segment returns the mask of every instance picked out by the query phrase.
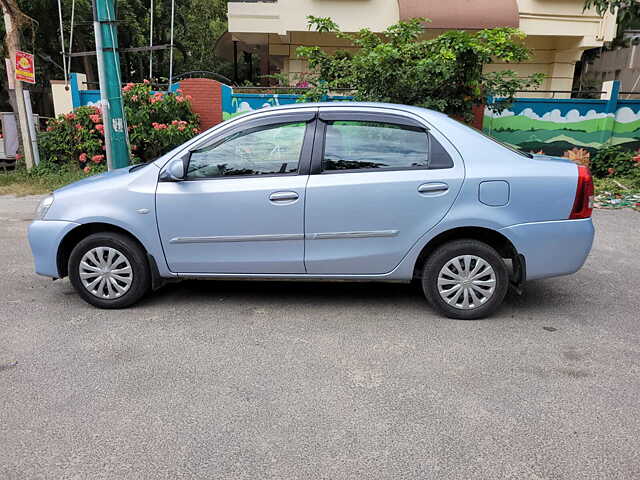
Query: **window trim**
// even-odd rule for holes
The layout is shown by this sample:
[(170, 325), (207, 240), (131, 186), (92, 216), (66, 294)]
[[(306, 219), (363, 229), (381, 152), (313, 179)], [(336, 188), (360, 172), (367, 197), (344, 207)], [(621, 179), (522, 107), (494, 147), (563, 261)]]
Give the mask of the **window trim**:
[(245, 175), (238, 175), (192, 178), (187, 178), (185, 173), (184, 182), (239, 179), (247, 179), (309, 175), (310, 163), (317, 124), (317, 111), (305, 112), (285, 113), (246, 121), (207, 139), (201, 143), (190, 148), (186, 154), (185, 163), (185, 172), (187, 172), (192, 152), (213, 145), (221, 144), (226, 138), (234, 135), (239, 132), (292, 123), (306, 123), (306, 127), (299, 159), (297, 172)]
[(425, 124), (421, 123), (413, 118), (386, 112), (370, 112), (366, 111), (358, 112), (351, 111), (321, 110), (318, 115), (318, 119), (326, 122), (335, 121), (360, 121), (369, 122), (388, 123), (417, 128), (428, 131), (429, 129)]
[(402, 126), (410, 130), (419, 130), (424, 132), (427, 137), (429, 152), (431, 151), (431, 140), (432, 136), (428, 127), (414, 119), (407, 117), (388, 113), (360, 112), (320, 111), (318, 115), (317, 124), (311, 161), (311, 175), (318, 175), (342, 174), (351, 173), (362, 173), (422, 170), (431, 170), (430, 166), (385, 167), (379, 168), (328, 170), (322, 170), (322, 163), (325, 151), (327, 126), (330, 122), (337, 121), (357, 121), (384, 123)]

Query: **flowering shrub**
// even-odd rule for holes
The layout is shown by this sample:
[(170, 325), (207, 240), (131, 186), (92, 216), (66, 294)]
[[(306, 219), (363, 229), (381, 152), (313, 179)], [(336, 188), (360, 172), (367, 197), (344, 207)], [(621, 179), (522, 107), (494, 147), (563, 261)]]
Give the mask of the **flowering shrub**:
[(174, 94), (169, 94), (162, 92), (151, 93), (151, 85), (146, 81), (141, 84), (127, 84), (123, 89), (124, 104), (127, 118), (132, 155), (144, 161), (148, 161), (187, 141), (199, 132), (197, 116), (192, 110), (190, 101), (191, 97), (183, 95), (180, 89)]
[[(123, 89), (124, 106), (128, 124), (131, 153), (131, 163), (146, 162), (183, 143), (198, 133), (197, 116), (191, 109), (190, 97), (182, 95), (180, 90), (174, 94), (159, 92), (152, 95), (150, 84), (146, 81), (141, 84), (127, 84)], [(105, 170), (106, 159), (104, 140), (104, 128), (100, 108), (93, 106), (83, 106), (73, 112), (49, 121), (46, 131), (40, 134), (39, 139), (42, 156), (45, 162), (51, 165), (76, 164), (89, 174)]]
[(594, 155), (591, 161), (591, 170), (595, 177), (618, 176), (640, 176), (640, 151), (632, 152), (624, 149), (619, 146), (609, 146), (601, 149)]
[(86, 106), (77, 109), (73, 112), (59, 117), (48, 122), (46, 131), (39, 135), (40, 146), (43, 162), (52, 165), (61, 165), (73, 162), (78, 162), (79, 166), (84, 169), (85, 173), (95, 173), (104, 169), (104, 145), (103, 128), (99, 108)]

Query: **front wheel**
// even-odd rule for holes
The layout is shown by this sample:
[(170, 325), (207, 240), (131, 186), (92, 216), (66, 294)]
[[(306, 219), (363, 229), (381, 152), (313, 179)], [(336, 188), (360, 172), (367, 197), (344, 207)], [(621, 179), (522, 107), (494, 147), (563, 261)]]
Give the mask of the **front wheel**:
[(505, 262), (494, 248), (480, 241), (469, 239), (452, 241), (437, 248), (425, 264), (422, 277), (422, 285), (425, 296), (431, 305), (440, 312), (450, 318), (470, 320), (489, 316), (499, 308), (508, 290), (509, 276)]
[(143, 249), (132, 239), (127, 236), (113, 232), (105, 232), (90, 235), (78, 243), (71, 253), (68, 268), (70, 280), (75, 289), (85, 301), (99, 308), (111, 309), (124, 308), (133, 304), (139, 300), (150, 290), (150, 277), (148, 263)]

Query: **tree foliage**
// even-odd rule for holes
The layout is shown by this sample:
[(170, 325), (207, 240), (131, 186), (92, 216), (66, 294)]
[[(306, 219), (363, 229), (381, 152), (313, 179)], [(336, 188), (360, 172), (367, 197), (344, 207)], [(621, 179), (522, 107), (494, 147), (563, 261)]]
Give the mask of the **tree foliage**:
[(637, 23), (640, 18), (640, 4), (635, 0), (585, 0), (584, 9), (594, 8), (599, 15), (604, 15), (608, 12), (615, 15), (617, 14), (618, 28), (619, 33), (623, 31), (634, 23)]
[(306, 58), (316, 77), (310, 81), (313, 87), (306, 95), (305, 100), (317, 100), (337, 89), (352, 89), (357, 100), (397, 103), (422, 106), (468, 119), (472, 118), (472, 105), (484, 103), (488, 96), (504, 98), (505, 100), (492, 105), (493, 109), (499, 110), (505, 107), (517, 91), (541, 84), (542, 74), (520, 79), (514, 71), (484, 72), (484, 66), (495, 61), (508, 63), (521, 62), (529, 58), (531, 53), (521, 42), (525, 34), (515, 29), (499, 28), (475, 32), (449, 31), (433, 39), (422, 40), (424, 19), (414, 19), (393, 25), (380, 35), (368, 29), (361, 30), (356, 34), (342, 33), (330, 18), (320, 18), (309, 16), (309, 26), (317, 31), (334, 32), (339, 37), (349, 40), (357, 49), (354, 53), (343, 50), (330, 54), (318, 47), (298, 47), (297, 55)]
[[(230, 76), (232, 69), (230, 63), (215, 56), (215, 43), (226, 30), (226, 0), (176, 0), (174, 43), (174, 75), (193, 70), (207, 70)], [(22, 49), (35, 54), (37, 86), (32, 88), (32, 98), (41, 97), (42, 103), (34, 109), (42, 114), (50, 101), (47, 97), (50, 79), (63, 79), (63, 74), (57, 0), (15, 0), (20, 9), (35, 21), (24, 23), (22, 34)], [(117, 5), (119, 44), (121, 48), (148, 46), (149, 39), (150, 0), (118, 0)], [(95, 51), (92, 4), (91, 0), (75, 0), (75, 8), (72, 52)], [(140, 82), (149, 76), (149, 52), (133, 53), (120, 54), (122, 82)], [(154, 45), (170, 44), (171, 0), (154, 0)], [(72, 58), (72, 71), (86, 73), (89, 82), (97, 82), (97, 68), (94, 56)], [(169, 69), (169, 49), (153, 52), (153, 77), (161, 79), (168, 77)], [(73, 0), (62, 0), (65, 46), (68, 51), (71, 29), (71, 15)], [(0, 93), (0, 105), (8, 99), (1, 96), (6, 90), (6, 76), (4, 62), (0, 62), (0, 75), (3, 89)], [(4, 27), (0, 21), (0, 36), (4, 35)], [(91, 84), (88, 88), (97, 88), (97, 84)]]

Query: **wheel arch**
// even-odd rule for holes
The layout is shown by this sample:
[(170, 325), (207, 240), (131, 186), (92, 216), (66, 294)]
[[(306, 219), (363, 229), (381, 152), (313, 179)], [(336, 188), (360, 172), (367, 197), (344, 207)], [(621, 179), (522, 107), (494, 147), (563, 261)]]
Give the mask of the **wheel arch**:
[(148, 257), (149, 254), (147, 249), (138, 237), (129, 231), (121, 227), (109, 223), (99, 222), (90, 222), (92, 223), (81, 224), (67, 233), (60, 243), (57, 253), (56, 260), (59, 277), (60, 279), (68, 275), (68, 262), (73, 248), (82, 240), (88, 236), (95, 233), (113, 232), (122, 234), (127, 236), (136, 242)]
[(415, 262), (413, 276), (414, 279), (421, 278), (422, 270), (425, 263), (431, 254), (440, 246), (450, 241), (462, 239), (471, 239), (480, 241), (489, 245), (495, 249), (503, 258), (507, 258), (512, 261), (511, 282), (517, 286), (521, 285), (526, 277), (526, 262), (524, 256), (519, 253), (511, 241), (505, 236), (499, 232), (485, 227), (468, 226), (466, 227), (457, 227), (440, 233), (430, 240), (422, 249)]

